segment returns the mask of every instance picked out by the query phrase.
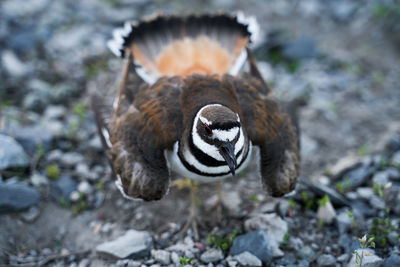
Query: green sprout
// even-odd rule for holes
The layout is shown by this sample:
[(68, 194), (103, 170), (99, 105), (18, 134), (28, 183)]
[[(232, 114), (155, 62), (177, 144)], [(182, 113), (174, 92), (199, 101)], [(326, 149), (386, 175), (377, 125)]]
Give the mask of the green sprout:
[(60, 175), (60, 170), (57, 164), (51, 164), (47, 166), (46, 169), (47, 176), (51, 179), (54, 180), (58, 179)]
[(369, 248), (375, 248), (374, 236), (371, 236), (368, 240), (366, 235), (363, 236), (363, 237), (359, 239), (360, 244), (362, 248), (362, 251), (361, 256), (356, 249), (355, 252), (354, 250), (356, 257), (356, 261), (357, 267), (361, 267), (364, 255), (364, 249)]
[(325, 206), (330, 200), (328, 195), (325, 195), (324, 197), (319, 200), (318, 201), (319, 205), (321, 206)]
[(207, 242), (211, 245), (217, 248), (219, 248), (225, 253), (227, 253), (231, 246), (232, 246), (234, 238), (237, 236), (238, 232), (239, 231), (235, 230), (231, 234), (226, 237), (224, 237), (218, 234), (214, 233), (209, 235), (207, 239)]
[(260, 201), (256, 194), (252, 194), (251, 196), (251, 200), (256, 203), (258, 203)]
[(192, 259), (188, 257), (181, 256), (180, 259), (180, 264), (183, 266), (187, 265), (191, 264), (190, 265), (194, 264), (194, 263), (193, 259)]

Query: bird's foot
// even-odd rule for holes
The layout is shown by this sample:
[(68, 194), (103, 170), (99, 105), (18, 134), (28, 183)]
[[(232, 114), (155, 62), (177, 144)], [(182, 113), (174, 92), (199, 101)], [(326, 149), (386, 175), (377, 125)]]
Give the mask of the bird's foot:
[(190, 228), (191, 228), (193, 232), (193, 236), (195, 240), (199, 240), (198, 223), (198, 221), (197, 216), (189, 216), (188, 220), (187, 221), (183, 227), (178, 234), (179, 236), (183, 236), (189, 229)]

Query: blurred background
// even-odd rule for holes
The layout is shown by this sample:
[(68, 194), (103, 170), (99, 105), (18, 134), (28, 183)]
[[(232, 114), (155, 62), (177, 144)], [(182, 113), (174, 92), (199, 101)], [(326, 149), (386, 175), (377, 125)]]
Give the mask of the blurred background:
[[(121, 235), (128, 229), (147, 230), (155, 241), (154, 247), (161, 249), (180, 241), (179, 238), (164, 240), (161, 233), (173, 233), (182, 225), (181, 217), (187, 216), (188, 196), (187, 191), (173, 189), (166, 199), (156, 203), (138, 204), (122, 200), (110, 179), (110, 169), (105, 159), (89, 105), (88, 92), (97, 90), (113, 92), (120, 80), (123, 60), (117, 58), (106, 48), (106, 41), (111, 38), (112, 30), (128, 20), (138, 20), (144, 16), (160, 12), (172, 14), (230, 12), (241, 10), (247, 15), (254, 15), (261, 26), (263, 36), (253, 49), (263, 76), (279, 99), (288, 100), (300, 97), (307, 99), (309, 104), (301, 110), (302, 179), (330, 186), (349, 199), (344, 193), (357, 191), (356, 186), (373, 187), (372, 178), (378, 167), (366, 175), (364, 181), (345, 191), (344, 167), (355, 166), (378, 155), (377, 164), (382, 164), (382, 157), (397, 173), (389, 177), (398, 177), (400, 162), (399, 146), (400, 114), (400, 5), (396, 0), (279, 1), (233, 1), (228, 0), (206, 1), (87, 0), (83, 1), (59, 0), (2, 0), (0, 4), (0, 233), (0, 263), (15, 265), (37, 263), (78, 266), (115, 264), (116, 260), (105, 260), (95, 252), (96, 245)], [(237, 216), (219, 229), (242, 229), (244, 220), (267, 201), (257, 180), (237, 179), (224, 183), (225, 192), (237, 192), (230, 197), (241, 201), (229, 211)], [(318, 264), (318, 255), (334, 255), (337, 264), (341, 264), (337, 257), (348, 254), (347, 263), (355, 247), (340, 247), (325, 251), (326, 243), (311, 247), (312, 241), (299, 237), (300, 241), (314, 252), (309, 258), (293, 253), (294, 261), (287, 264), (273, 260), (273, 265), (304, 264)], [(376, 213), (363, 218), (392, 216), (398, 222), (400, 210), (383, 213), (385, 203), (376, 207)], [(296, 226), (289, 224), (291, 232), (317, 215), (315, 206), (311, 214)], [(391, 250), (378, 253), (381, 258), (387, 258), (398, 245), (395, 238)], [(203, 227), (203, 237), (213, 230), (212, 223)], [(212, 198), (208, 191), (201, 193), (205, 204)], [(146, 265), (161, 263), (151, 255)], [(348, 234), (351, 243), (360, 232), (352, 232)], [(400, 207), (400, 199), (395, 197), (389, 201)], [(339, 236), (336, 232), (330, 241), (337, 244)], [(187, 256), (197, 260), (199, 253)], [(220, 258), (220, 264), (227, 264), (228, 260)], [(302, 195), (298, 203), (307, 202)], [(360, 192), (355, 198), (363, 198)]]

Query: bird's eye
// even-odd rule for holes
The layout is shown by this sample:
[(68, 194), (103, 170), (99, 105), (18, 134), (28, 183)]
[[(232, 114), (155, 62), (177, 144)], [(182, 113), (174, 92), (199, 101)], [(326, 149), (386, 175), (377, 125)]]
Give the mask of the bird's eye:
[(212, 134), (212, 130), (206, 123), (202, 124), (204, 125), (205, 132), (206, 132), (208, 136), (212, 136), (213, 132)]

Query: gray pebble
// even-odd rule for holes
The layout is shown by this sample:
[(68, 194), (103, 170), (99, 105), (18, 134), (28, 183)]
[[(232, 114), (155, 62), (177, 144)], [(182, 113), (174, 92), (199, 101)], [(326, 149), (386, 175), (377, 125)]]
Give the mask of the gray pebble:
[(335, 266), (336, 260), (334, 256), (329, 254), (323, 254), (318, 257), (317, 262), (318, 266)]
[(219, 249), (212, 248), (205, 251), (200, 257), (201, 261), (207, 263), (217, 262), (223, 259), (224, 257), (222, 251)]

